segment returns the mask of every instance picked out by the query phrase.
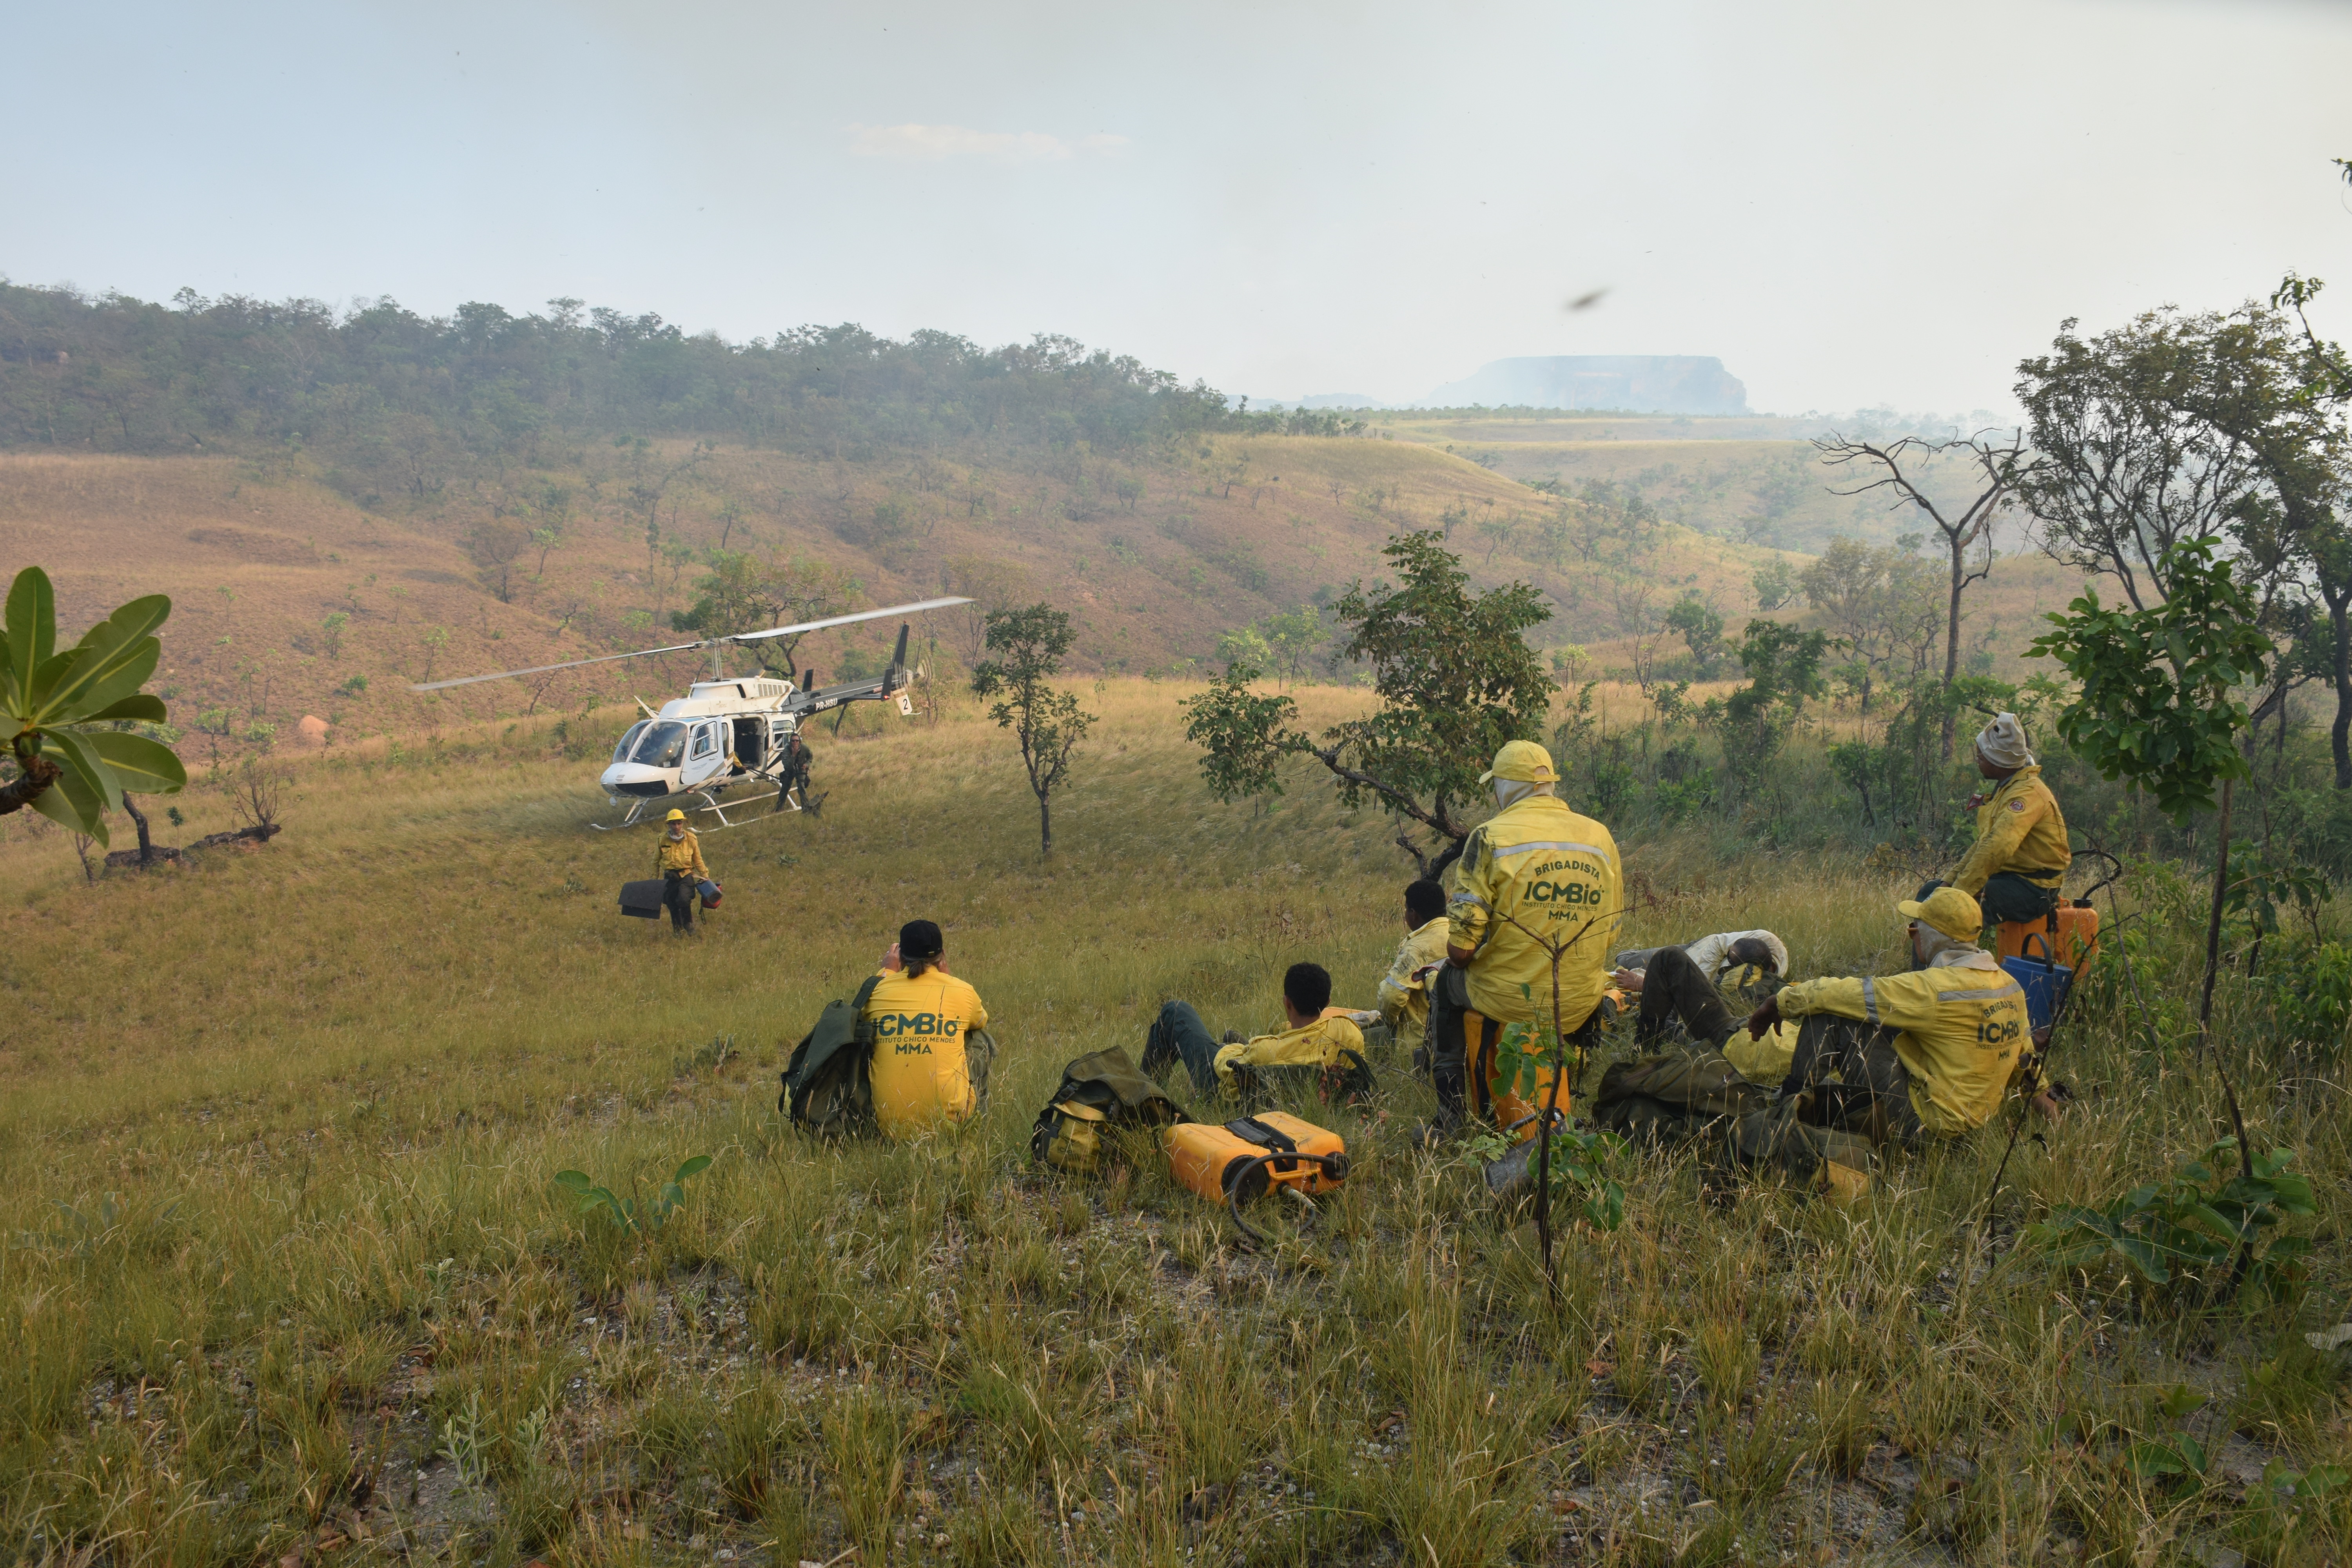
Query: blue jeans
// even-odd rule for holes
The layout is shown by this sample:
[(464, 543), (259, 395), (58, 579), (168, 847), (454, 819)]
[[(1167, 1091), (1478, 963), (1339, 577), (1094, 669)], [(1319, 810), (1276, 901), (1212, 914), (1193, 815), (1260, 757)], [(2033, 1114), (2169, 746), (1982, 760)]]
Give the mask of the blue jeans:
[(1155, 1077), (1162, 1076), (1170, 1065), (1181, 1060), (1200, 1094), (1213, 1094), (1218, 1088), (1213, 1060), (1221, 1046), (1190, 1004), (1180, 1000), (1167, 1001), (1148, 1031), (1141, 1063), (1142, 1070)]

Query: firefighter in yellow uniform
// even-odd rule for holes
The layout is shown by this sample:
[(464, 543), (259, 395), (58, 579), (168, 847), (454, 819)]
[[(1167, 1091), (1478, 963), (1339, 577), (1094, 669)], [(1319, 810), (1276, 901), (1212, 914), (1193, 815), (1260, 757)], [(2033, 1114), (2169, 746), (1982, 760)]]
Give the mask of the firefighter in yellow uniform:
[(1976, 900), (1955, 887), (1942, 887), (1922, 900), (1900, 902), (1919, 967), (1908, 973), (1858, 978), (1824, 978), (1785, 987), (1751, 1015), (1748, 1031), (1757, 1037), (1784, 1020), (1800, 1023), (1793, 1061), (1781, 1087), (1785, 1095), (1812, 1090), (1824, 1100), (1831, 1125), (1868, 1135), (1874, 1143), (1907, 1145), (1972, 1131), (1995, 1115), (2032, 1045), (2024, 995), (2017, 982), (1980, 948), (1981, 912)]
[(1378, 1010), (1396, 1043), (1408, 1052), (1418, 1070), (1426, 1070), (1426, 1037), (1430, 1008), (1430, 984), (1445, 963), (1450, 923), (1446, 915), (1446, 892), (1438, 882), (1423, 879), (1408, 884), (1404, 895), (1406, 934), (1377, 990)]
[(688, 826), (685, 812), (673, 808), (667, 816), (663, 837), (657, 841), (657, 869), (663, 879), (663, 903), (670, 914), (674, 934), (690, 934), (694, 930), (694, 916), (699, 883), (709, 877), (699, 848), (698, 835)]
[(878, 982), (863, 1012), (874, 1033), (869, 1080), (876, 1121), (885, 1135), (902, 1139), (961, 1123), (978, 1110), (994, 1047), (985, 1032), (989, 1015), (972, 985), (946, 972), (941, 931), (934, 921), (917, 920), (902, 925), (898, 942), (886, 955)]
[(1175, 1065), (1182, 1065), (1201, 1095), (1236, 1095), (1244, 1089), (1244, 1071), (1252, 1081), (1300, 1075), (1318, 1077), (1335, 1069), (1352, 1070), (1363, 1062), (1365, 1045), (1359, 1021), (1376, 1016), (1329, 1005), (1333, 985), (1328, 972), (1318, 963), (1302, 963), (1290, 965), (1282, 980), (1281, 1003), (1286, 1029), (1246, 1038), (1235, 1029), (1218, 1041), (1190, 1003), (1175, 998), (1165, 1003), (1147, 1032), (1140, 1062), (1143, 1072), (1162, 1079)]
[[(1611, 957), (1622, 909), (1621, 859), (1608, 827), (1570, 809), (1552, 794), (1558, 776), (1548, 751), (1533, 742), (1513, 741), (1503, 745), (1479, 783), (1492, 786), (1498, 812), (1469, 834), (1458, 867), (1456, 889), (1449, 902), (1448, 970), (1441, 975), (1431, 1023), (1433, 1076), (1442, 1109), (1435, 1132), (1448, 1131), (1475, 1110), (1533, 1137), (1532, 1122), (1549, 1093), (1549, 1078), (1538, 1082), (1530, 1104), (1495, 1082), (1496, 1048), (1504, 1026), (1517, 1022), (1572, 1037), (1595, 1026), (1611, 978)], [(1551, 949), (1561, 949), (1556, 985)], [(1558, 1109), (1569, 1109), (1564, 1090)]]
[(2000, 713), (1979, 733), (1974, 746), (1979, 773), (1994, 784), (1990, 794), (1978, 797), (1977, 837), (1949, 884), (1978, 900), (1987, 920), (1994, 923), (2042, 921), (2057, 906), (2072, 855), (2068, 830), (2055, 796), (2045, 784), (2015, 714)]
[(1240, 1091), (1238, 1068), (1257, 1071), (1306, 1068), (1318, 1073), (1341, 1067), (1345, 1051), (1362, 1060), (1365, 1044), (1353, 1011), (1330, 1006), (1331, 979), (1323, 966), (1304, 963), (1290, 966), (1284, 977), (1282, 1005), (1286, 1028), (1276, 1033), (1222, 1044), (1212, 1058), (1212, 1069), (1220, 1091), (1231, 1097)]

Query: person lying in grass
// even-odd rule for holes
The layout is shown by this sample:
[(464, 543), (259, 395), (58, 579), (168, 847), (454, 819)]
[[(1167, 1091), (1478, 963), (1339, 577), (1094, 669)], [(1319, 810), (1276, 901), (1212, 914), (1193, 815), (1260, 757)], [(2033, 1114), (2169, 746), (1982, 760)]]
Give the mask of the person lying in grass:
[(1144, 1071), (1163, 1079), (1169, 1068), (1181, 1060), (1200, 1094), (1236, 1093), (1238, 1072), (1291, 1068), (1327, 1070), (1346, 1067), (1343, 1051), (1361, 1060), (1365, 1046), (1359, 1023), (1378, 1016), (1330, 1006), (1332, 984), (1328, 973), (1320, 965), (1305, 963), (1291, 965), (1283, 978), (1281, 1004), (1287, 1027), (1280, 1032), (1244, 1038), (1238, 1031), (1228, 1031), (1223, 1043), (1213, 1037), (1195, 1009), (1184, 1000), (1167, 1001), (1149, 1029), (1141, 1063)]
[(1641, 998), (1634, 1037), (1636, 1047), (1651, 1051), (1673, 1043), (1677, 1029), (1701, 1049), (1722, 1053), (1745, 1079), (1769, 1088), (1784, 1079), (1795, 1050), (1796, 1028), (1776, 1025), (1757, 1036), (1743, 1027), (1748, 1020), (1731, 1010), (1719, 987), (1727, 977), (1757, 1001), (1774, 994), (1768, 987), (1786, 973), (1786, 948), (1769, 931), (1711, 935), (1689, 945), (1621, 953), (1612, 982), (1620, 990)]

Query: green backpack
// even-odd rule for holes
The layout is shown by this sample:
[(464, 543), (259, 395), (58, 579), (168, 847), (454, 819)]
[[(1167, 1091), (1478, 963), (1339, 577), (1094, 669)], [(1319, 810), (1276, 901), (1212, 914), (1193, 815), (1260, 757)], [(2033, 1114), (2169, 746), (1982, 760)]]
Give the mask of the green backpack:
[(1060, 1085), (1033, 1128), (1032, 1154), (1035, 1161), (1077, 1174), (1095, 1174), (1106, 1158), (1117, 1155), (1115, 1131), (1150, 1129), (1190, 1120), (1155, 1081), (1137, 1068), (1123, 1049), (1112, 1048), (1078, 1058), (1066, 1066)]
[(778, 1110), (797, 1126), (818, 1134), (834, 1135), (868, 1130), (875, 1124), (869, 1074), (875, 1038), (872, 1026), (863, 1014), (882, 976), (868, 976), (852, 1000), (828, 1002), (814, 1028), (795, 1047), (782, 1074)]

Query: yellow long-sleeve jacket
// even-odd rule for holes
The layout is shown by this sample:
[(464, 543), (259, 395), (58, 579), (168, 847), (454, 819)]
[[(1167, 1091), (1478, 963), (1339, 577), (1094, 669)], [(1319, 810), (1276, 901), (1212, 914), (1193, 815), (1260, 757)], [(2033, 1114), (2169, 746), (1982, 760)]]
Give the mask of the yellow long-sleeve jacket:
[(1778, 994), (1778, 1008), (1785, 1020), (1825, 1013), (1896, 1028), (1893, 1047), (1909, 1072), (1911, 1102), (1923, 1126), (1935, 1132), (1955, 1134), (1977, 1129), (1997, 1113), (2016, 1067), (2032, 1047), (2023, 991), (1988, 954), (1982, 960), (1897, 974), (1859, 978), (1825, 978), (1785, 987)]
[(1457, 868), (1457, 889), (1449, 903), (1449, 948), (1475, 952), (1465, 973), (1470, 1005), (1482, 1016), (1507, 1022), (1539, 1022), (1549, 1014), (1552, 996), (1550, 956), (1530, 933), (1570, 945), (1559, 969), (1559, 1026), (1566, 1033), (1581, 1026), (1608, 988), (1616, 929), (1622, 911), (1621, 860), (1611, 831), (1551, 795), (1531, 795), (1502, 810), (1471, 833)]
[(1362, 1055), (1364, 1047), (1363, 1037), (1347, 1010), (1332, 1007), (1304, 1026), (1222, 1046), (1213, 1061), (1221, 1088), (1229, 1094), (1234, 1091), (1234, 1068), (1237, 1064), (1254, 1067), (1332, 1067), (1343, 1048)]
[(1977, 837), (1951, 883), (1974, 897), (1980, 895), (1989, 877), (2000, 872), (2014, 872), (2040, 888), (2057, 888), (2071, 863), (2072, 854), (2067, 827), (2054, 795), (2042, 779), (2039, 765), (2027, 765), (2002, 782), (1978, 811)]
[(690, 828), (685, 831), (681, 839), (673, 842), (665, 832), (657, 841), (657, 869), (665, 874), (674, 870), (690, 872), (697, 880), (707, 879), (709, 874), (700, 852), (698, 835)]
[(1426, 971), (1445, 962), (1450, 922), (1442, 915), (1424, 923), (1405, 936), (1378, 989), (1378, 1010), (1391, 1027), (1400, 1046), (1409, 1050), (1423, 1043), (1431, 1005)]

